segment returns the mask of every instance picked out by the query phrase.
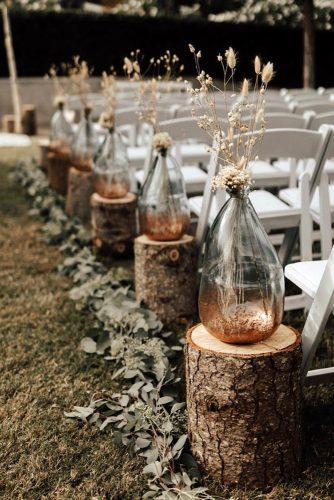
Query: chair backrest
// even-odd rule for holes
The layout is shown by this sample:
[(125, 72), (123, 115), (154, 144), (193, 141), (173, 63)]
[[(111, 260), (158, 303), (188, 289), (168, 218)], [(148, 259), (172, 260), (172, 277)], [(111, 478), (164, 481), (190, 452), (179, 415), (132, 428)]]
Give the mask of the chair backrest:
[(325, 113), (329, 112), (334, 111), (334, 102), (333, 102), (329, 100), (322, 101), (318, 100), (311, 100), (313, 101), (309, 101), (301, 103), (295, 104), (297, 103), (293, 102), (290, 104), (294, 105), (294, 113), (298, 114), (302, 114), (306, 112), (307, 111), (312, 111), (318, 114), (321, 113)]
[[(191, 139), (202, 143), (211, 145), (212, 141), (207, 133), (203, 129), (199, 128), (197, 118), (187, 116), (189, 117), (177, 118), (171, 120), (167, 120), (160, 123), (160, 129), (164, 132), (168, 132), (174, 141), (180, 142), (185, 141)], [(225, 131), (227, 126), (227, 120), (221, 120), (221, 125), (223, 130)]]
[[(332, 136), (332, 132), (328, 126), (322, 126), (319, 131), (314, 131), (298, 129), (268, 129), (262, 139), (258, 154), (259, 159), (287, 157), (292, 158), (297, 160), (313, 158), (315, 162), (310, 178), (310, 197), (312, 197), (315, 189), (319, 182), (321, 173), (327, 154), (329, 143)], [(205, 233), (209, 223), (209, 216), (213, 199), (213, 194), (211, 189), (206, 189), (203, 198), (202, 210), (199, 218), (196, 236), (197, 243), (201, 246), (204, 240)], [(215, 160), (215, 168), (212, 167), (207, 178), (207, 184), (212, 185), (213, 176), (218, 174), (219, 163), (216, 155)], [(251, 134), (244, 134), (245, 138)], [(217, 190), (218, 194), (222, 190)]]
[(308, 118), (308, 128), (312, 130), (318, 130), (321, 125), (326, 124), (330, 125), (334, 125), (334, 110), (331, 112), (317, 114), (313, 112), (307, 112), (303, 115), (307, 120)]
[(281, 113), (266, 113), (265, 117), (266, 123), (266, 129), (285, 128), (302, 128), (300, 129), (308, 128), (309, 116), (304, 116), (292, 114), (292, 113), (283, 112)]

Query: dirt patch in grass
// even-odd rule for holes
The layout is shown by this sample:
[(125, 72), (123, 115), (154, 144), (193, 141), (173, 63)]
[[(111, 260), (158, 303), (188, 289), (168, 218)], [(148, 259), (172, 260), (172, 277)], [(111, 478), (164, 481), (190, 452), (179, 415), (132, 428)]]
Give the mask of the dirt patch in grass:
[[(27, 215), (28, 208), (22, 189), (10, 185), (7, 180), (8, 168), (0, 168), (0, 408), (1, 436), (0, 459), (0, 497), (6, 499), (22, 498), (37, 499), (43, 498), (58, 499), (139, 499), (145, 490), (146, 478), (141, 474), (142, 462), (128, 454), (126, 450), (113, 444), (110, 431), (100, 432), (96, 428), (63, 418), (63, 412), (77, 404), (86, 405), (90, 398), (115, 389), (111, 380), (111, 370), (105, 360), (79, 352), (78, 347), (79, 340), (89, 333), (93, 321), (90, 316), (76, 310), (67, 293), (71, 285), (69, 281), (56, 274), (56, 268), (59, 258), (58, 248), (43, 244), (39, 230), (40, 224)], [(333, 499), (333, 439), (334, 387), (328, 386), (306, 391), (304, 469), (302, 477), (293, 484), (280, 486), (267, 494), (232, 492), (224, 492), (210, 484), (221, 498), (245, 499), (260, 498), (288, 499), (292, 498)], [(334, 364), (332, 319), (316, 361), (317, 366)], [(300, 315), (289, 313), (289, 320), (299, 328), (303, 320)]]

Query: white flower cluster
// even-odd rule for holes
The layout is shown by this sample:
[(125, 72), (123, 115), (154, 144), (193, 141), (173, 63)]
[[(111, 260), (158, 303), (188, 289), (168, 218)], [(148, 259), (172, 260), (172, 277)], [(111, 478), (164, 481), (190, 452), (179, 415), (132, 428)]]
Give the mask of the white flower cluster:
[(161, 132), (156, 134), (155, 134), (153, 138), (153, 147), (157, 150), (159, 151), (168, 149), (172, 144), (172, 139), (168, 133), (166, 132)]
[(244, 169), (233, 166), (227, 166), (222, 168), (218, 175), (214, 177), (212, 185), (213, 190), (216, 190), (218, 188), (225, 188), (233, 192), (238, 190), (238, 192), (247, 190), (251, 184), (251, 175), (249, 170)]
[(109, 129), (109, 130), (113, 128), (114, 126), (114, 116), (113, 112), (105, 112), (100, 115), (99, 124), (102, 128)]

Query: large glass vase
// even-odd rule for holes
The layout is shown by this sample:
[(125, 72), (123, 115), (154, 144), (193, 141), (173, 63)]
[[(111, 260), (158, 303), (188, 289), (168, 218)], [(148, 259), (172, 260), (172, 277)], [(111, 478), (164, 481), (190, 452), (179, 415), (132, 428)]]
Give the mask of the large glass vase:
[(162, 241), (175, 241), (181, 239), (188, 229), (190, 221), (190, 211), (185, 189), (184, 181), (180, 167), (175, 159), (166, 151), (159, 151), (150, 168), (142, 188), (138, 203), (140, 227), (141, 232), (153, 240)]
[(247, 193), (234, 193), (219, 212), (208, 234), (203, 265), (199, 297), (199, 312), (202, 323), (212, 335), (224, 342), (239, 344), (258, 343), (272, 335), (281, 323), (284, 306), (284, 279), (283, 270), (276, 253), (252, 205)]

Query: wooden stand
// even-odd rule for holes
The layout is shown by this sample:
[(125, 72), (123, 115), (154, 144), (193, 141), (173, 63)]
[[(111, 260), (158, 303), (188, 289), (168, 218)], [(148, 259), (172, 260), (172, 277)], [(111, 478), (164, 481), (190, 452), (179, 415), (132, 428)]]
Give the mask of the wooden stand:
[(136, 233), (136, 205), (137, 199), (134, 194), (128, 193), (124, 198), (114, 199), (103, 198), (99, 194), (94, 193), (91, 198), (91, 210), (93, 234), (93, 239), (95, 246), (105, 254), (124, 256), (132, 251), (133, 247), (133, 243)]
[(2, 121), (3, 131), (7, 133), (15, 133), (15, 115), (5, 114), (2, 119)]
[(302, 402), (301, 379), (301, 363), (302, 359), (301, 338), (295, 331), (283, 325), (267, 340), (251, 345), (234, 345), (221, 342), (208, 333), (203, 325), (199, 324), (188, 331), (186, 350), (187, 398), (189, 435), (193, 453), (204, 473), (209, 476), (219, 478), (223, 484), (252, 488), (263, 488), (274, 485), (279, 482), (295, 479), (300, 471), (301, 453), (301, 408)]
[(48, 174), (48, 156), (50, 152), (50, 146), (49, 148), (50, 143), (49, 139), (45, 138), (38, 138), (37, 142), (39, 149), (40, 153), (40, 157), (39, 160), (41, 168)]
[(68, 178), (68, 173), (71, 162), (69, 157), (63, 156), (59, 156), (52, 152), (47, 155), (47, 163), (48, 175), (50, 187), (54, 189), (58, 193), (65, 196), (67, 192)]
[(142, 235), (135, 239), (135, 284), (137, 300), (145, 302), (149, 308), (155, 312), (161, 319), (167, 323), (186, 317), (195, 316), (197, 309), (197, 289), (196, 284), (197, 268), (196, 245), (193, 237), (185, 234), (182, 239), (177, 241), (165, 242), (154, 241)]
[(81, 171), (73, 167), (72, 166), (69, 171), (68, 180), (68, 186), (66, 204), (66, 213), (72, 217), (78, 217), (84, 225), (90, 225), (91, 218), (90, 201), (93, 191), (93, 174), (90, 170), (90, 172)]
[(37, 135), (37, 128), (36, 109), (34, 105), (24, 105), (22, 111), (22, 133), (23, 133), (30, 136)]

